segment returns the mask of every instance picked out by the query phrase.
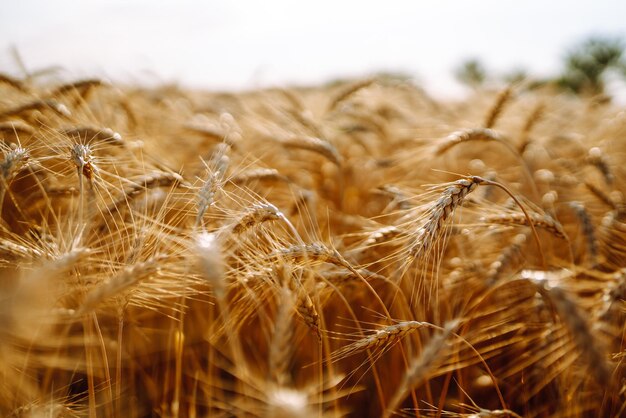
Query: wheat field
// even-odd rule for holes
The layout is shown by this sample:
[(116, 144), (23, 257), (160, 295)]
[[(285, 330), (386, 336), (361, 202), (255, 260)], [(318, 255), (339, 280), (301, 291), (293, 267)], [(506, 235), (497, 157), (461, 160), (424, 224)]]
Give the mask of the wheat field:
[(626, 112), (603, 100), (562, 95), (548, 88), (531, 90), (523, 84), (476, 92), (463, 102), (436, 101), (410, 82), (381, 78), (309, 88), (273, 89), (232, 94), (189, 91), (173, 86), (149, 89), (115, 85), (94, 79), (64, 83), (2, 76), (0, 80), (0, 133), (2, 152), (0, 192), (0, 415), (8, 417), (568, 417), (618, 417), (626, 414), (624, 370), (626, 297), (626, 208), (623, 195), (626, 178)]

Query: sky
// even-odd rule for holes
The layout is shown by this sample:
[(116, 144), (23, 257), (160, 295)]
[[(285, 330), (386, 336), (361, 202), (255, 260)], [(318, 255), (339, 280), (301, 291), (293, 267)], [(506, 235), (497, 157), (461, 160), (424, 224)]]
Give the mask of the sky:
[(320, 0), (313, 2), (286, 0), (169, 0), (83, 0), (3, 0), (0, 6), (0, 71), (18, 75), (20, 70), (12, 51), (17, 50), (29, 72), (58, 65), (71, 78), (96, 76), (129, 83), (156, 84), (177, 82), (184, 86), (223, 90), (237, 90), (270, 86), (309, 85), (334, 79), (365, 76), (380, 71), (400, 71), (410, 75), (430, 93), (441, 96), (456, 95), (462, 88), (453, 78), (453, 69), (467, 58), (479, 58), (491, 73), (500, 74), (519, 68), (541, 76), (555, 75), (559, 70), (566, 50), (591, 35), (626, 36), (626, 0), (529, 0), (523, 1), (490, 0), (386, 1)]

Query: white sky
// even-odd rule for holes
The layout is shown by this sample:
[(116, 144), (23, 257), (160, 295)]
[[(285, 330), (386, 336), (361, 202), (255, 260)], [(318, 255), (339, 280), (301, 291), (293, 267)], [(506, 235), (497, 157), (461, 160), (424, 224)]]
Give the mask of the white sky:
[(540, 75), (554, 74), (559, 70), (562, 57), (568, 47), (592, 34), (626, 36), (626, 0), (544, 0), (508, 1), (504, 0), (366, 1), (228, 0), (183, 1), (147, 0), (124, 1), (120, 0), (2, 0), (0, 7), (0, 71), (15, 73), (19, 71), (10, 51), (15, 45), (30, 71), (58, 64), (74, 77), (98, 75), (129, 82), (180, 82), (184, 85), (220, 89), (236, 89), (295, 83), (309, 84), (340, 77), (365, 75), (380, 70), (398, 70), (414, 74), (427, 90), (440, 95), (454, 95), (460, 87), (453, 80), (452, 70), (463, 58), (478, 57), (495, 73), (520, 67)]

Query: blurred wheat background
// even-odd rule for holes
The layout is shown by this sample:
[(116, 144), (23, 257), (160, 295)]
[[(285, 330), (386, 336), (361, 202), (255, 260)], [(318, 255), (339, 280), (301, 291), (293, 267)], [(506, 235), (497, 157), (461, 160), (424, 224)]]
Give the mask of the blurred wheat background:
[[(626, 415), (625, 345), (626, 291), (626, 115), (622, 99), (626, 59), (618, 4), (558, 5), (530, 4), (523, 12), (497, 15), (505, 7), (495, 2), (444, 3), (431, 9), (403, 3), (383, 9), (367, 4), (305, 6), (301, 11), (288, 4), (234, 6), (227, 4), (96, 3), (77, 7), (28, 1), (4, 6), (0, 106), (0, 413), (8, 417), (618, 417)], [(526, 30), (526, 36), (499, 36), (508, 21)], [(411, 32), (422, 20), (433, 35)], [(533, 24), (554, 26), (553, 32), (533, 31)]]

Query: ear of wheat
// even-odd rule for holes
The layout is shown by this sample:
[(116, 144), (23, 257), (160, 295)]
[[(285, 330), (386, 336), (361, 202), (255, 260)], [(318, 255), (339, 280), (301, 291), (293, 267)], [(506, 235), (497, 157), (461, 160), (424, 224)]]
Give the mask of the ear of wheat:
[(458, 180), (448, 187), (443, 192), (432, 208), (427, 222), (418, 230), (409, 250), (409, 255), (415, 257), (430, 250), (440, 235), (443, 226), (446, 221), (454, 212), (457, 207), (462, 204), (464, 198), (484, 181), (478, 177), (471, 177)]
[(421, 384), (428, 379), (428, 374), (431, 369), (435, 367), (435, 363), (442, 354), (443, 348), (450, 336), (459, 325), (459, 321), (451, 321), (445, 325), (443, 331), (430, 339), (418, 357), (414, 358), (409, 366), (388, 405), (384, 415), (385, 417), (389, 417), (400, 405), (403, 400), (409, 394), (410, 390)]
[(540, 292), (555, 308), (560, 318), (569, 330), (576, 345), (589, 365), (589, 370), (599, 385), (607, 385), (611, 380), (611, 371), (608, 366), (600, 348), (597, 339), (593, 337), (589, 325), (574, 302), (570, 299), (562, 289), (553, 286), (551, 287), (539, 281), (537, 285)]

